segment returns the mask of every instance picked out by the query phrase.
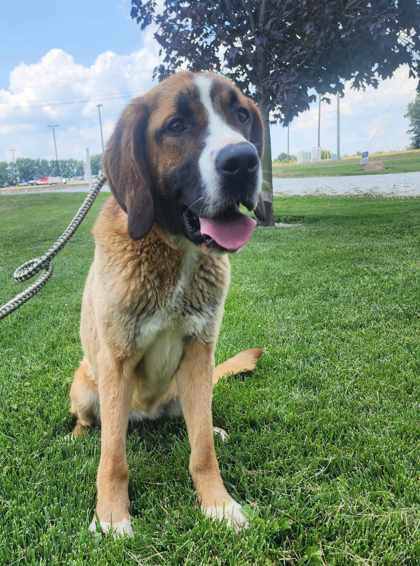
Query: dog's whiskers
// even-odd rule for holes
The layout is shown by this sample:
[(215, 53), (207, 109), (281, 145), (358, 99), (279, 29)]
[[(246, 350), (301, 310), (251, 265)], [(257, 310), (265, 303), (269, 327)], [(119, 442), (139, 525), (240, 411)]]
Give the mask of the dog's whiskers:
[[(188, 210), (194, 214), (196, 214), (193, 210), (192, 212), (192, 207), (193, 207), (199, 203), (200, 201), (204, 201), (205, 199), (205, 195), (201, 195), (203, 196), (198, 197), (195, 201), (186, 207), (187, 209)], [(204, 208), (201, 208), (199, 214), (198, 212), (198, 216), (203, 213), (204, 213)]]

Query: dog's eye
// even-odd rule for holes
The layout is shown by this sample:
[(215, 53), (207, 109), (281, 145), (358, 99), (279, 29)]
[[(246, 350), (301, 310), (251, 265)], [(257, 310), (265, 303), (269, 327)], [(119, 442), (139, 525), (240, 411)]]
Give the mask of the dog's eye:
[(174, 134), (179, 134), (183, 132), (186, 128), (186, 124), (182, 118), (176, 117), (170, 120), (167, 125), (166, 128), (167, 131)]
[(241, 123), (245, 123), (249, 120), (250, 116), (250, 115), (249, 111), (245, 108), (244, 107), (240, 107), (237, 111), (238, 118)]

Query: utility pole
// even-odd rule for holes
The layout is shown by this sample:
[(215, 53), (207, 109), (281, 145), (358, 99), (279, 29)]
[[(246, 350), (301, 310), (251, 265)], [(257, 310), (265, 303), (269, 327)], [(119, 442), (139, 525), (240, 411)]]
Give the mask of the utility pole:
[(337, 160), (341, 160), (340, 140), (340, 96), (338, 92), (337, 94)]
[(318, 127), (317, 146), (320, 152), (321, 150), (321, 96), (319, 93), (318, 98)]
[(54, 125), (48, 125), (49, 129), (50, 127), (52, 131), (53, 142), (55, 151), (56, 169), (57, 176), (61, 175), (60, 174), (60, 171), (58, 159), (58, 155), (56, 139), (55, 130), (55, 129), (60, 126), (56, 124)]
[(100, 133), (101, 138), (101, 142), (102, 154), (104, 153), (104, 144), (103, 131), (102, 122), (101, 109), (103, 106), (103, 104), (97, 104), (99, 121)]
[(12, 169), (13, 173), (13, 182), (15, 185), (18, 181), (17, 177), (16, 158), (16, 149), (14, 148), (10, 148), (9, 151), (11, 154)]

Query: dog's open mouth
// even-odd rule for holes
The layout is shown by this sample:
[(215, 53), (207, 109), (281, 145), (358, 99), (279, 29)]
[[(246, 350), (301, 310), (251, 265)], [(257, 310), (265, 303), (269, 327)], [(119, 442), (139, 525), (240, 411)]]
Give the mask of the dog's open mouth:
[(183, 214), (184, 223), (187, 237), (194, 243), (198, 245), (204, 244), (208, 247), (218, 249), (223, 251), (232, 252), (239, 250), (249, 241), (256, 226), (256, 221), (241, 213), (238, 206), (230, 208), (213, 218), (204, 217), (196, 215), (189, 209), (185, 208)]

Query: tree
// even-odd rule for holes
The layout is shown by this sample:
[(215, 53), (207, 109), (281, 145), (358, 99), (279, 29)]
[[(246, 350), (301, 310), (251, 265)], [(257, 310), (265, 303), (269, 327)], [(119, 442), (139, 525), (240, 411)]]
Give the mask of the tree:
[[(29, 181), (44, 176), (56, 176), (57, 165), (55, 160), (36, 159), (24, 158), (18, 158), (16, 161), (16, 167), (18, 176), (20, 181)], [(63, 159), (59, 161), (59, 168), (61, 175), (66, 178), (69, 178), (83, 175), (83, 165), (82, 161), (73, 159)]]
[(0, 162), (0, 187), (2, 187), (6, 186), (10, 184), (9, 171), (8, 163), (6, 162)]
[(100, 154), (96, 154), (91, 157), (91, 167), (92, 175), (96, 176), (99, 175), (99, 174), (102, 169), (102, 155)]
[(16, 166), (18, 173), (19, 179), (22, 181), (29, 181), (34, 179), (41, 175), (38, 174), (38, 166), (39, 160), (37, 160), (26, 158), (18, 158), (16, 161)]
[(296, 156), (287, 154), (288, 153), (283, 152), (281, 153), (280, 153), (276, 160), (279, 161), (283, 162), (296, 161)]
[[(0, 162), (0, 186), (11, 185), (17, 182), (30, 181), (45, 176), (55, 176), (56, 170), (56, 161), (43, 159), (18, 158), (15, 164), (4, 162)], [(59, 167), (62, 176), (68, 178), (75, 177), (83, 175), (83, 161), (72, 159), (59, 160)]]
[(349, 81), (353, 87), (377, 86), (380, 78), (389, 78), (400, 65), (407, 63), (411, 76), (419, 76), (420, 62), (417, 55), (420, 50), (420, 0), (318, 0), (181, 0), (163, 0), (163, 7), (155, 0), (132, 0), (131, 15), (143, 29), (154, 23), (154, 36), (161, 47), (163, 61), (155, 70), (155, 76), (161, 79), (181, 66), (186, 66), (192, 70), (208, 70), (221, 71), (234, 80), (243, 91), (255, 98), (262, 112), (266, 131), (266, 147), (263, 159), (264, 177), (263, 195), (264, 205), (259, 207), (259, 218), (272, 225), (272, 166), (269, 127), (270, 119), (287, 124), (299, 113), (307, 109), (315, 97), (314, 91), (323, 95), (343, 92), (345, 81)]
[(420, 149), (420, 94), (418, 93), (414, 101), (408, 104), (407, 111), (405, 117), (409, 119), (410, 125), (407, 133), (411, 136), (411, 147), (414, 149)]
[[(60, 176), (67, 178), (70, 178), (83, 175), (83, 164), (81, 161), (73, 159), (68, 159), (64, 160), (59, 160), (59, 164)], [(51, 160), (50, 165), (50, 170), (56, 172), (56, 162)], [(49, 174), (55, 175), (55, 173), (51, 173)]]

